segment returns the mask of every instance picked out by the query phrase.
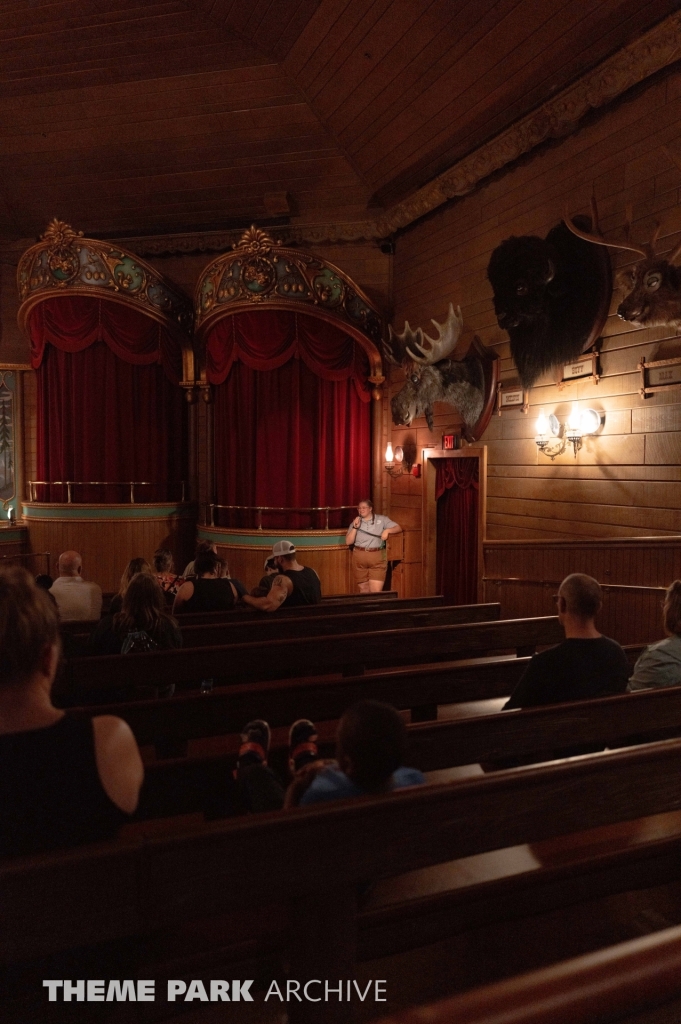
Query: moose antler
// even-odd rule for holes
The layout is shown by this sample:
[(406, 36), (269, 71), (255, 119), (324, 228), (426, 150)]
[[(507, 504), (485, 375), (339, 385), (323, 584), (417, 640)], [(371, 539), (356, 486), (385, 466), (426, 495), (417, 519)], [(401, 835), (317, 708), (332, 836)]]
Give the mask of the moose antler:
[(386, 358), (398, 366), (408, 359), (423, 365), (431, 365), (448, 357), (455, 350), (463, 325), (463, 318), (460, 307), (455, 310), (450, 302), (446, 321), (442, 324), (431, 320), (438, 332), (436, 338), (432, 338), (425, 334), (420, 327), (414, 332), (406, 320), (403, 333), (397, 334), (389, 326), (389, 339), (385, 346)]
[(625, 226), (626, 244), (611, 241), (605, 238), (600, 229), (598, 219), (598, 212), (595, 197), (591, 196), (592, 224), (593, 232), (588, 232), (581, 229), (574, 224), (566, 204), (564, 212), (564, 222), (566, 226), (574, 235), (592, 243), (638, 253), (641, 259), (654, 259), (653, 245), (659, 233), (660, 226), (656, 224), (656, 229), (652, 241), (644, 246), (632, 244), (630, 239), (631, 225), (631, 210), (627, 207), (627, 218)]

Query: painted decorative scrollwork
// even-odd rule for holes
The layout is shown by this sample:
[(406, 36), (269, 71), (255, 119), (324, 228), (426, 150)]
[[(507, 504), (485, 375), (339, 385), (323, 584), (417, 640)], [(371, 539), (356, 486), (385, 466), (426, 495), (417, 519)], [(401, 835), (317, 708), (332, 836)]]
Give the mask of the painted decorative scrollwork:
[(51, 221), (40, 242), (27, 250), (20, 259), (17, 272), (17, 284), (22, 305), (19, 312), (19, 323), (24, 327), (30, 311), (37, 302), (66, 291), (72, 294), (99, 296), (106, 294), (112, 299), (137, 305), (150, 315), (177, 328), (185, 335), (192, 334), (193, 314), (190, 300), (153, 268), (138, 257), (118, 247), (102, 241), (86, 238), (65, 222), (55, 218)]
[(380, 343), (382, 330), (381, 316), (342, 271), (317, 257), (276, 243), (267, 233), (253, 226), (247, 230), (232, 251), (221, 256), (209, 265), (199, 279), (196, 295), (196, 324), (198, 330), (217, 315), (224, 315), (230, 306), (234, 311), (262, 303), (286, 308), (289, 304), (313, 306), (332, 315), (336, 319), (358, 330), (374, 343)]

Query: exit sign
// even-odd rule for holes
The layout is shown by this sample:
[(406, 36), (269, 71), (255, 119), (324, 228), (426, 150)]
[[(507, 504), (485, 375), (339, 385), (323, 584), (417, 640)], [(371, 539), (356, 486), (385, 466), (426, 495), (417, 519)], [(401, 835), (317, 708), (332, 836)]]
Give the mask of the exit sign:
[(454, 450), (456, 446), (455, 444), (456, 434), (447, 434), (442, 436), (442, 450)]

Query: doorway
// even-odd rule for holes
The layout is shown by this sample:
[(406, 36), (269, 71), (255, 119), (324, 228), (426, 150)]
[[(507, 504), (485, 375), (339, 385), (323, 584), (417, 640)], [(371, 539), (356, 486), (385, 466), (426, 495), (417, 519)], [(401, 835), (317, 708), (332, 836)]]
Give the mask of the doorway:
[(424, 549), (423, 553), (425, 594), (443, 593), (447, 604), (463, 604), (479, 602), (482, 598), (483, 543), (485, 538), (486, 502), (487, 449), (483, 447), (451, 451), (428, 449), (423, 452), (424, 479), (423, 496)]

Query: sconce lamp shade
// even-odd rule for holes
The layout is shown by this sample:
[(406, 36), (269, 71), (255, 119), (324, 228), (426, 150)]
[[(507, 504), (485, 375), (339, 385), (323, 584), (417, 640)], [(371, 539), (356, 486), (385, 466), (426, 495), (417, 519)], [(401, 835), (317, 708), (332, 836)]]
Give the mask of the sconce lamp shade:
[(401, 463), (404, 458), (404, 452), (402, 446), (396, 446), (394, 450), (394, 461), (397, 463)]
[(592, 408), (588, 408), (581, 411), (580, 418), (580, 431), (583, 436), (595, 433), (601, 425), (601, 414)]
[(548, 431), (548, 421), (543, 408), (541, 408), (536, 423), (536, 430), (537, 436), (545, 437)]
[(394, 460), (393, 450), (391, 442), (388, 442), (385, 452), (385, 463), (392, 463)]

